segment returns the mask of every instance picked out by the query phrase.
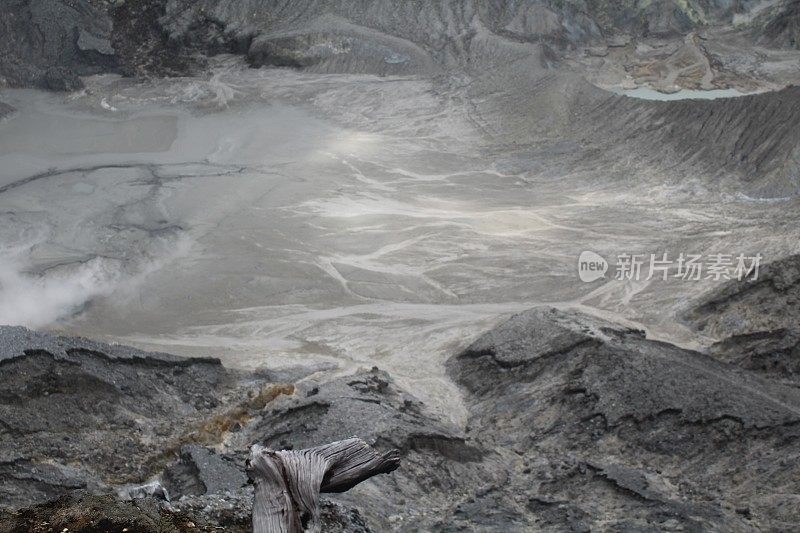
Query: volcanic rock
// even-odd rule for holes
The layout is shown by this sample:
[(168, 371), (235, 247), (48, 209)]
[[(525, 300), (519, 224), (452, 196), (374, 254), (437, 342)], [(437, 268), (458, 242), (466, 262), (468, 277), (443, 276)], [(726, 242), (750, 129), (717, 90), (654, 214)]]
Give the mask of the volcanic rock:
[[(549, 530), (585, 530), (601, 527), (614, 530), (679, 528), (741, 530), (756, 528), (783, 528), (798, 521), (797, 513), (787, 510), (783, 495), (795, 491), (797, 472), (788, 458), (800, 455), (800, 391), (708, 356), (646, 339), (643, 333), (580, 314), (550, 309), (536, 309), (516, 316), (476, 341), (471, 347), (448, 362), (451, 375), (465, 389), (470, 413), (470, 432), (481, 437), (481, 444), (505, 455), (519, 466), (509, 469), (509, 479), (499, 495), (465, 507), (464, 524), (475, 522), (490, 512), (503, 514), (504, 520)], [(528, 504), (495, 508), (496, 502), (515, 499)]]
[(761, 266), (756, 280), (731, 281), (705, 295), (683, 315), (683, 319), (699, 332), (717, 341), (710, 347), (710, 353), (722, 360), (779, 379), (797, 381), (800, 377), (800, 256), (794, 255)]

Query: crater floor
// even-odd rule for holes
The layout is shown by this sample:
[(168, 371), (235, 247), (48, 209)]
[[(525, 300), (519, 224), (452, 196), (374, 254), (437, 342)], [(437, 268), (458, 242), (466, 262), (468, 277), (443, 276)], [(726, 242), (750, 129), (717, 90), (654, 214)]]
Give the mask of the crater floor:
[[(579, 168), (570, 162), (583, 148), (568, 141), (526, 150), (491, 142), (475, 124), (486, 119), (428, 81), (402, 77), (344, 76), (247, 69), (233, 58), (222, 58), (208, 76), (136, 83), (113, 76), (87, 78), (87, 90), (68, 96), (7, 89), (0, 96), (17, 111), (0, 123), (0, 212), (3, 252), (0, 261), (0, 321), (190, 355), (220, 355), (230, 367), (288, 366), (302, 362), (335, 362), (344, 373), (358, 366), (379, 365), (440, 414), (463, 423), (465, 412), (454, 384), (444, 376), (443, 361), (512, 313), (544, 304), (573, 308), (647, 329), (650, 336), (693, 347), (709, 342), (673, 320), (688, 300), (718, 282), (674, 280), (613, 280), (618, 254), (762, 254), (765, 261), (798, 251), (796, 199), (762, 201), (690, 181), (677, 184), (655, 170), (632, 178), (621, 161), (618, 168)], [(611, 263), (606, 279), (584, 284), (577, 276), (577, 259), (582, 250), (596, 251)]]

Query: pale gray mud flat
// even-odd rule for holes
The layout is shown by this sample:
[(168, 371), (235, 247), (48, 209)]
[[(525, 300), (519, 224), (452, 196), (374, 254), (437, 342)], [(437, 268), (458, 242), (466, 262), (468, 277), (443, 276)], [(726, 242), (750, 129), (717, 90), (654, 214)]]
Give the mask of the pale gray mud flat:
[[(334, 362), (342, 372), (377, 364), (442, 416), (462, 423), (465, 415), (456, 386), (444, 376), (444, 360), (512, 313), (544, 304), (575, 308), (647, 329), (650, 336), (693, 347), (704, 341), (674, 322), (674, 315), (692, 298), (714, 285), (715, 281), (614, 281), (614, 260), (618, 254), (762, 254), (765, 261), (799, 251), (796, 198), (756, 200), (689, 181), (677, 185), (654, 172), (632, 182), (622, 167), (575, 172), (563, 158), (581, 148), (565, 143), (553, 149), (520, 151), (492, 144), (475, 126), (469, 110), (449, 94), (433, 91), (430, 82), (396, 77), (316, 75), (282, 70), (248, 70), (232, 59), (223, 59), (212, 77), (135, 83), (111, 76), (87, 78), (87, 90), (70, 96), (6, 89), (0, 97), (18, 111), (0, 124), (0, 323), (43, 328), (180, 354), (221, 356), (228, 366), (248, 368)], [(584, 249), (598, 252), (612, 263), (606, 279), (585, 285), (577, 278), (577, 257)]]

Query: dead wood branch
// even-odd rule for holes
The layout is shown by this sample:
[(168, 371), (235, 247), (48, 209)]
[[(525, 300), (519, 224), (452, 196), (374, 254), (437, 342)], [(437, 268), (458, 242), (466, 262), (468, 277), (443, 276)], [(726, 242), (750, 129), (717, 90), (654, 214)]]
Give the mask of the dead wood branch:
[(381, 455), (360, 438), (353, 438), (299, 451), (273, 451), (257, 445), (252, 446), (248, 468), (255, 485), (255, 497), (253, 511), (253, 533), (317, 533), (321, 531), (319, 500), (319, 493), (337, 493), (347, 491), (359, 483), (375, 475), (394, 471), (399, 465), (399, 451), (395, 449)]

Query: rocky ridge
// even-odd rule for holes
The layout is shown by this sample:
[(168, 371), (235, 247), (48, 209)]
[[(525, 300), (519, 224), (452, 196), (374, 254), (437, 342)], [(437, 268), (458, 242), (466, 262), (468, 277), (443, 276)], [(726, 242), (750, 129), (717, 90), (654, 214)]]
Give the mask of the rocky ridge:
[(487, 436), (524, 466), (509, 473), (508, 494), (527, 495), (527, 505), (537, 519), (530, 527), (578, 530), (594, 529), (602, 515), (603, 527), (612, 530), (720, 529), (724, 530), (779, 529), (798, 522), (786, 495), (796, 491), (795, 474), (784, 459), (798, 454), (798, 389), (774, 382), (719, 361), (710, 356), (647, 340), (642, 332), (626, 329), (591, 317), (548, 309), (538, 309), (516, 316), (477, 341), (448, 364), (454, 379), (466, 389), (474, 433)]
[[(609, 530), (786, 530), (800, 524), (796, 503), (800, 433), (800, 394), (792, 377), (796, 371), (788, 364), (766, 368), (730, 356), (735, 352), (747, 357), (753, 346), (748, 342), (729, 343), (706, 354), (647, 339), (643, 333), (576, 312), (539, 307), (511, 318), (447, 361), (448, 374), (462, 389), (470, 418), (463, 429), (437, 420), (416, 397), (398, 387), (387, 373), (375, 368), (336, 378), (318, 367), (282, 373), (292, 383), (276, 383), (276, 373), (235, 374), (212, 359), (183, 359), (81, 340), (53, 337), (18, 328), (0, 329), (4, 391), (0, 410), (5, 508), (0, 524), (10, 531), (34, 530), (45, 516), (56, 516), (67, 527), (80, 517), (120, 524), (135, 517), (165, 531), (194, 531), (221, 526), (235, 532), (248, 529), (252, 492), (244, 471), (247, 447), (256, 442), (277, 448), (299, 448), (358, 435), (380, 449), (399, 448), (403, 466), (390, 476), (380, 476), (326, 502), (327, 522), (334, 531), (464, 531), (586, 531), (600, 527)], [(748, 301), (767, 302), (764, 291), (794, 299), (794, 257), (767, 267), (763, 284), (727, 289), (700, 302), (690, 317), (700, 328), (717, 330), (715, 324), (741, 324), (728, 318), (749, 309)], [(762, 330), (765, 325), (751, 322), (748, 330)], [(776, 322), (792, 322), (773, 311)]]

